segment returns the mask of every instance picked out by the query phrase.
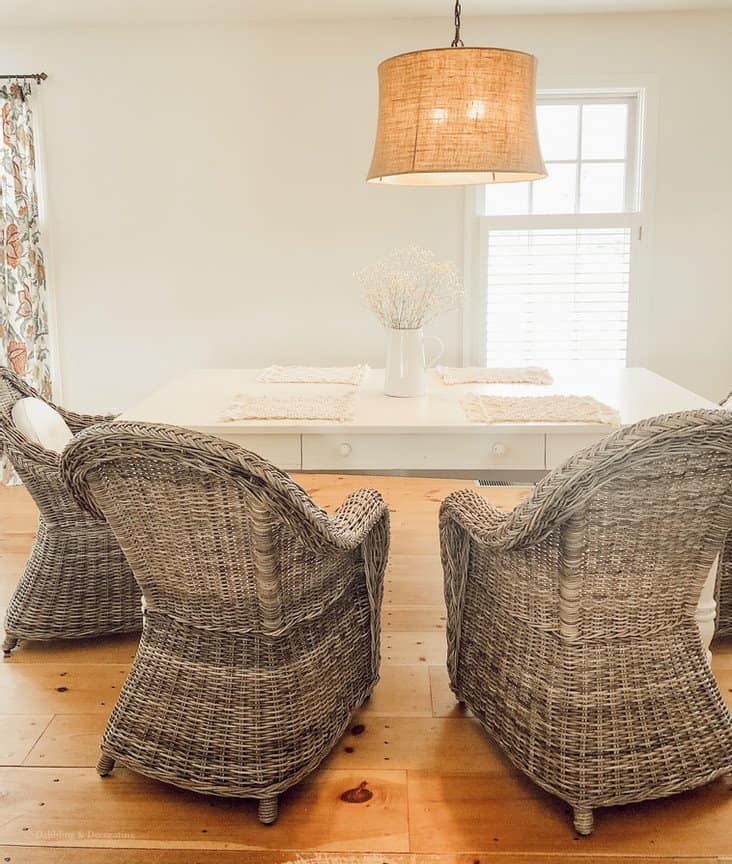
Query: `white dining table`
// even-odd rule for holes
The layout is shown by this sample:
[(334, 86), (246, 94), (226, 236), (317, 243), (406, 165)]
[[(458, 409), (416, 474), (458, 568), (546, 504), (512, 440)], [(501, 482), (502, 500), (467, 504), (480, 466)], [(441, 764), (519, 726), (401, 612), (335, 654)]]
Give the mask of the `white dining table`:
[[(606, 362), (556, 364), (549, 368), (555, 383), (548, 385), (469, 384), (445, 385), (433, 369), (428, 372), (428, 391), (423, 397), (391, 398), (383, 393), (384, 370), (373, 370), (358, 388), (353, 419), (346, 422), (315, 420), (226, 420), (223, 415), (239, 394), (342, 394), (354, 388), (338, 384), (277, 384), (257, 382), (258, 369), (202, 369), (187, 371), (125, 411), (119, 419), (183, 426), (240, 444), (288, 471), (390, 473), (467, 477), (539, 477), (579, 450), (594, 443), (613, 430), (609, 426), (587, 423), (551, 423), (521, 422), (485, 424), (468, 421), (460, 401), (465, 394), (591, 396), (617, 410), (624, 425), (664, 413), (717, 407), (714, 403), (645, 368), (623, 368)], [(703, 592), (696, 617), (705, 643), (711, 643), (715, 617), (714, 585), (716, 577), (712, 572)]]
[(180, 425), (236, 442), (270, 460), (285, 470), (396, 472), (485, 473), (522, 471), (542, 473), (560, 464), (574, 452), (599, 440), (613, 430), (608, 426), (586, 423), (522, 423), (482, 424), (468, 421), (459, 400), (469, 393), (507, 395), (589, 395), (617, 409), (623, 425), (664, 413), (716, 406), (708, 400), (644, 368), (620, 368), (603, 363), (561, 364), (551, 368), (553, 385), (444, 384), (433, 369), (428, 374), (428, 392), (422, 397), (396, 398), (383, 395), (383, 370), (373, 370), (358, 390), (353, 419), (347, 422), (312, 420), (224, 420), (223, 413), (239, 394), (286, 394), (319, 393), (342, 394), (353, 388), (341, 384), (267, 384), (256, 381), (261, 369), (202, 369), (184, 373), (124, 412), (120, 418)]

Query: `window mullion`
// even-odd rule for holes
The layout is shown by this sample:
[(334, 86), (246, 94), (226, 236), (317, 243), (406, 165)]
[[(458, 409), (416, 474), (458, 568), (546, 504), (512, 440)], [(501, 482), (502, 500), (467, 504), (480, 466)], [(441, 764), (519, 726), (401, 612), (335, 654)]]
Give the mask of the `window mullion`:
[(583, 106), (580, 104), (578, 113), (577, 136), (577, 162), (575, 167), (576, 175), (575, 198), (575, 213), (580, 213), (580, 192), (581, 176), (582, 154), (582, 140), (583, 118)]

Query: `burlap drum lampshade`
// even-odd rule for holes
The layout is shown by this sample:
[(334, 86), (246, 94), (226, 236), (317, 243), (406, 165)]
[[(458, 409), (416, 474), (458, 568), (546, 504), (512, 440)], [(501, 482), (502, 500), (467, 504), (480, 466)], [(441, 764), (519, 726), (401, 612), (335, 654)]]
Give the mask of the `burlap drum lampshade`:
[(457, 185), (527, 181), (547, 176), (537, 137), (535, 98), (536, 82), (536, 60), (534, 56), (518, 51), (494, 48), (451, 47), (411, 52), (387, 59), (379, 65), (379, 103), (378, 124), (373, 158), (367, 178), (368, 182), (401, 185)]

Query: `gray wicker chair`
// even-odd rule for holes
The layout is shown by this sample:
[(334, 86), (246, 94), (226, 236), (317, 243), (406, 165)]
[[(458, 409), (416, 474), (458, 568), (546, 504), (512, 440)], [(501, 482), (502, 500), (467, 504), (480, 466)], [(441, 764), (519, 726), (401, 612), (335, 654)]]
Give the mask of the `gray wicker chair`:
[[(717, 604), (716, 635), (724, 637), (732, 637), (732, 534), (729, 534), (726, 540), (720, 556), (716, 596)], [(722, 408), (732, 411), (732, 391), (720, 404)]]
[[(24, 482), (40, 511), (37, 533), (27, 565), (7, 608), (3, 648), (6, 656), (20, 640), (78, 638), (141, 630), (142, 623), (140, 591), (117, 543), (105, 522), (80, 509), (64, 485), (59, 472), (60, 456), (31, 442), (16, 429), (10, 412), (16, 401), (27, 396), (42, 398), (39, 393), (8, 369), (0, 366), (0, 440), (20, 479)], [(60, 413), (74, 433), (105, 418), (76, 414), (45, 400)]]
[(441, 507), (440, 528), (448, 618), (448, 663), (451, 687), (521, 771), (574, 807), (574, 825), (580, 834), (592, 833), (594, 808), (665, 796), (693, 788), (732, 770), (732, 722), (707, 661), (693, 613), (721, 542), (732, 525), (732, 416), (720, 411), (696, 411), (658, 417), (623, 429), (575, 456), (540, 482), (532, 496), (509, 514), (494, 508), (472, 490), (449, 495)]
[(259, 819), (267, 824), (276, 820), (279, 795), (316, 768), (346, 729), (352, 714), (368, 697), (378, 679), (381, 600), (389, 539), (389, 513), (379, 493), (365, 489), (351, 495), (331, 519), (292, 479), (263, 459), (231, 443), (175, 427), (121, 422), (99, 425), (80, 434), (64, 451), (61, 470), (78, 502), (111, 525), (142, 588), (146, 607), (142, 637), (135, 660), (104, 734), (98, 772), (104, 776), (118, 762), (145, 775), (199, 792), (259, 799)]

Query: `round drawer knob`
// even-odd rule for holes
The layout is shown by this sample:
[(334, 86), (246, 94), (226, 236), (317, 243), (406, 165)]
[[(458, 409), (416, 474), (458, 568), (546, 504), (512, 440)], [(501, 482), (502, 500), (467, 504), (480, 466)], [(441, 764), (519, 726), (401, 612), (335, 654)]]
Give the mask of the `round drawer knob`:
[(493, 445), (492, 451), (493, 455), (500, 457), (505, 455), (507, 451), (506, 445), (502, 443), (497, 443)]
[(352, 451), (352, 447), (349, 443), (345, 442), (338, 445), (338, 451), (341, 456), (346, 457), (350, 455)]

